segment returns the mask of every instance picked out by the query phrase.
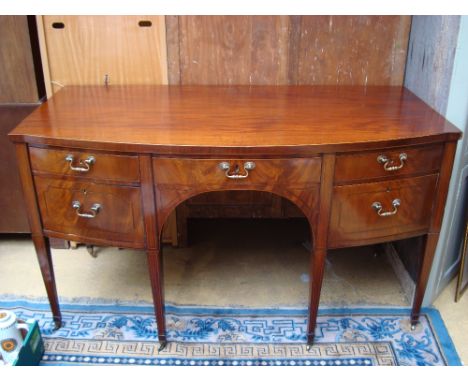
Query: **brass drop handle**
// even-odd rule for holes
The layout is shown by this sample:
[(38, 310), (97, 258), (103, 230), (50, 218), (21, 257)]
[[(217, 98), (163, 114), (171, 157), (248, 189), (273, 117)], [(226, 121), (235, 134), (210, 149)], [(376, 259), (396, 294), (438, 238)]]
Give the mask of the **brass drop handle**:
[(404, 167), (405, 162), (408, 158), (407, 154), (405, 153), (400, 153), (399, 156), (400, 164), (398, 165), (394, 165), (394, 161), (389, 159), (386, 155), (379, 155), (377, 158), (378, 163), (385, 165), (383, 166), (385, 171), (395, 171), (400, 169)]
[(225, 171), (225, 175), (227, 178), (234, 179), (243, 179), (248, 177), (249, 175), (249, 171), (253, 170), (256, 166), (254, 162), (253, 161), (249, 161), (244, 163), (243, 167), (245, 172), (244, 174), (238, 174), (239, 169), (238, 169), (237, 165), (234, 171), (234, 174), (230, 174), (231, 167), (229, 163), (227, 162), (222, 162), (218, 165), (221, 170)]
[(85, 167), (77, 167), (73, 166), (74, 158), (73, 154), (68, 154), (65, 159), (69, 164), (71, 170), (79, 172), (88, 172), (90, 169), (91, 165), (95, 163), (96, 161), (95, 157), (94, 156), (90, 156), (86, 159), (84, 161), (80, 159), (79, 163)]
[(93, 204), (91, 207), (90, 212), (82, 212), (80, 211), (81, 207), (81, 203), (78, 201), (73, 201), (72, 203), (72, 207), (76, 210), (76, 214), (80, 217), (87, 218), (95, 218), (97, 215), (102, 206), (98, 203)]
[(385, 217), (394, 215), (398, 212), (398, 208), (401, 204), (401, 203), (400, 199), (395, 199), (392, 201), (393, 211), (390, 211), (382, 212), (382, 204), (379, 202), (374, 202), (371, 207), (375, 210), (376, 210), (378, 215), (382, 217)]

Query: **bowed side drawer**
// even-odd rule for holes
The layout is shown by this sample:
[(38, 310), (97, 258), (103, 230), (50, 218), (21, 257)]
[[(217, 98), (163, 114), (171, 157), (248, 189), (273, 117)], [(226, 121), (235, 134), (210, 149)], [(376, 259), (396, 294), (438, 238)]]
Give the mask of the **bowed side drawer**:
[(380, 180), (392, 177), (414, 175), (424, 175), (438, 172), (442, 160), (443, 150), (443, 144), (438, 144), (434, 145), (405, 147), (396, 149), (386, 149), (374, 151), (346, 154), (340, 154), (336, 156), (335, 179), (335, 184), (343, 184), (365, 180)]
[(53, 236), (76, 241), (116, 246), (127, 246), (137, 248), (145, 248), (144, 224), (142, 215), (141, 194), (139, 187), (106, 185), (83, 181), (51, 179), (47, 177), (35, 176), (35, 183), (37, 196), (45, 233)]
[(388, 241), (388, 238), (396, 239), (414, 236), (425, 233), (429, 226), (438, 174), (396, 180), (334, 187), (329, 232), (329, 247), (333, 248), (369, 244)]

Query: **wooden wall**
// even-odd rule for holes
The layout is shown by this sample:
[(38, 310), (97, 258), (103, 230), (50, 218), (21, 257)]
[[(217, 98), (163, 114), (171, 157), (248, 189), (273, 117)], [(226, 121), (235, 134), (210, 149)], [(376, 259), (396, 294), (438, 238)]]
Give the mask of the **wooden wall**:
[[(110, 84), (257, 84), (274, 85), (281, 84), (402, 85), (411, 18), (407, 16), (165, 16), (51, 16), (42, 16), (50, 79), (54, 84), (103, 84), (104, 74), (110, 74)], [(138, 26), (143, 19), (153, 24), (149, 27)], [(53, 27), (60, 22), (63, 28)]]
[(258, 84), (275, 85), (280, 84), (353, 85), (402, 85), (411, 18), (407, 16), (166, 16), (169, 84)]

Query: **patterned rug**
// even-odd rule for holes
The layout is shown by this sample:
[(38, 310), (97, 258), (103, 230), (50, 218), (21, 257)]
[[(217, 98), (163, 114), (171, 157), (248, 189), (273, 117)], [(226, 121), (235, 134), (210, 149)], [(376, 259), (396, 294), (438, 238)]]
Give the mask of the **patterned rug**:
[(41, 365), (88, 365), (92, 364), (111, 365), (125, 364), (146, 365), (329, 365), (461, 365), (459, 358), (438, 311), (432, 308), (423, 309), (420, 323), (413, 332), (410, 328), (409, 309), (401, 308), (372, 308), (320, 309), (316, 332), (316, 343), (309, 352), (305, 347), (306, 309), (286, 309), (280, 308), (258, 309), (191, 307), (167, 305), (166, 312), (168, 346), (158, 353), (157, 331), (152, 306), (145, 304), (104, 303), (100, 301), (61, 301), (64, 326), (57, 331), (53, 331), (49, 306), (45, 301), (14, 300), (5, 298), (0, 300), (0, 308), (13, 310), (21, 319), (34, 319), (39, 322), (46, 349)]

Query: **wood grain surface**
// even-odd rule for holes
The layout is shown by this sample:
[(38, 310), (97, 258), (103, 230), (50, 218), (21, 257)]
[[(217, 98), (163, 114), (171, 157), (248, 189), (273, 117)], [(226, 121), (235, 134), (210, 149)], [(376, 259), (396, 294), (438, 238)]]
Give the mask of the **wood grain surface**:
[(288, 66), (289, 20), (288, 16), (179, 16), (179, 40), (180, 84), (288, 84)]
[[(60, 150), (35, 147), (31, 147), (29, 151), (30, 152), (31, 164), (34, 173), (63, 176), (69, 176), (102, 181), (107, 181), (125, 183), (140, 183), (140, 175), (137, 155), (122, 155), (96, 152), (69, 150)], [(72, 170), (71, 165), (75, 168), (90, 168), (87, 172)], [(90, 157), (94, 157), (94, 163), (87, 165), (84, 163)], [(65, 158), (70, 155), (73, 157), (73, 162), (68, 162)]]
[[(16, 142), (20, 172), (30, 224), (56, 324), (60, 324), (60, 313), (49, 249), (48, 236), (102, 244), (146, 249), (158, 328), (158, 336), (162, 345), (166, 344), (164, 314), (163, 273), (160, 240), (163, 228), (173, 210), (191, 197), (221, 191), (246, 191), (271, 193), (284, 198), (295, 204), (309, 221), (312, 240), (309, 271), (310, 287), (307, 338), (308, 346), (313, 343), (327, 249), (378, 243), (425, 235), (411, 318), (413, 325), (417, 322), (440, 230), (456, 146), (461, 131), (403, 87), (375, 86), (183, 86), (67, 87), (33, 112), (9, 136)], [(140, 183), (126, 186), (64, 175), (47, 175), (47, 168), (33, 176), (28, 149), (40, 146), (47, 149), (109, 155), (111, 162), (114, 155), (138, 156)], [(380, 151), (396, 163), (401, 150), (407, 152), (407, 169), (388, 178), (369, 164)], [(245, 179), (228, 179), (219, 166), (219, 160), (240, 166), (239, 175), (246, 161), (255, 161), (256, 165)], [(103, 205), (96, 218), (81, 220), (72, 204), (73, 199), (81, 202), (85, 213), (95, 202)], [(383, 212), (395, 212), (379, 216), (373, 202), (381, 202)], [(345, 184), (336, 185), (335, 170), (339, 174)], [(401, 200), (399, 206), (392, 205), (396, 198)], [(355, 165), (346, 168), (348, 160)], [(342, 173), (352, 174), (347, 180)]]
[(297, 78), (292, 83), (322, 85), (402, 85), (406, 60), (406, 56), (411, 19), (409, 16), (302, 16), (299, 21), (300, 35), (297, 52), (298, 56)]
[(27, 145), (23, 144), (15, 144), (18, 164), (18, 170), (21, 181), (24, 200), (30, 228), (37, 257), (53, 316), (56, 328), (61, 327), (61, 316), (53, 266), (49, 239), (44, 234), (40, 211), (29, 158)]
[[(62, 85), (103, 85), (105, 75), (109, 75), (109, 84), (167, 84), (167, 67), (165, 25), (163, 16), (43, 16), (43, 21), (50, 77), (55, 91), (59, 90)], [(152, 22), (151, 27), (140, 27), (139, 22), (143, 20)], [(54, 23), (63, 23), (63, 29), (54, 28)]]
[[(409, 16), (166, 16), (166, 30), (168, 54), (168, 80), (170, 84), (211, 84), (277, 85), (294, 84), (353, 85), (402, 85), (411, 20)], [(211, 194), (212, 200), (206, 197), (205, 209), (195, 207), (190, 201), (179, 207), (177, 213), (189, 217), (206, 215), (211, 216), (284, 216), (284, 204), (279, 197), (273, 196), (274, 201), (266, 194), (254, 195), (244, 192), (235, 197), (221, 193)], [(178, 232), (185, 232), (184, 219), (178, 217)], [(249, 199), (252, 203), (251, 214), (242, 205)]]
[[(402, 147), (396, 150), (382, 150), (338, 155), (336, 159), (335, 179), (335, 183), (344, 183), (362, 180), (380, 179), (393, 177), (433, 173), (437, 172), (440, 166), (444, 148), (444, 144), (437, 144), (435, 145)], [(378, 158), (383, 155), (388, 159), (387, 163), (389, 171), (385, 170), (385, 164), (379, 163)], [(405, 154), (407, 159), (402, 161), (400, 159), (401, 154)], [(390, 168), (395, 167), (395, 169)]]
[(170, 212), (182, 202), (194, 196), (215, 191), (238, 190), (247, 190), (267, 192), (286, 198), (295, 204), (310, 221), (311, 227), (315, 227), (315, 223), (317, 215), (316, 210), (319, 194), (319, 185), (321, 171), (320, 158), (280, 160), (276, 159), (266, 160), (256, 160), (257, 166), (246, 179), (228, 179), (222, 170), (217, 167), (219, 160), (181, 159), (173, 158), (153, 158), (153, 168), (158, 210), (158, 221), (161, 226), (165, 223)]
[[(85, 181), (61, 180), (36, 175), (34, 180), (44, 229), (52, 233), (66, 233), (69, 240), (97, 243), (104, 243), (117, 246), (120, 244), (128, 247), (144, 248), (144, 228), (141, 203), (141, 193), (139, 188), (135, 187), (116, 186), (99, 184)], [(81, 203), (80, 213), (89, 213), (91, 206), (96, 203), (102, 205), (95, 218), (79, 217), (71, 202), (76, 200)]]
[[(294, 188), (303, 188), (320, 181), (321, 167), (321, 158), (311, 158), (273, 159), (258, 159), (252, 158), (243, 160), (233, 159), (188, 159), (166, 158), (154, 158), (153, 163), (157, 176), (155, 181), (159, 184), (170, 184), (182, 187), (189, 187), (195, 183), (199, 183), (215, 187), (231, 187), (240, 189), (246, 186), (250, 187), (256, 185), (261, 186), (269, 183), (286, 184)], [(230, 169), (227, 173), (218, 167), (221, 162), (229, 163)], [(254, 163), (256, 167), (251, 170), (245, 170), (243, 166), (248, 162)], [(234, 175), (247, 176), (239, 179), (231, 179), (226, 175)], [(238, 172), (234, 171), (237, 166)]]
[(32, 53), (28, 27), (27, 16), (12, 16), (0, 15), (0, 66), (1, 70), (0, 81), (0, 103), (35, 103), (39, 100), (34, 69), (33, 57)]
[(2, 213), (0, 220), (0, 233), (25, 233), (30, 232), (25, 205), (24, 204), (17, 164), (17, 159), (15, 153), (15, 145), (10, 142), (7, 135), (17, 124), (37, 107), (36, 105), (0, 105), (0, 204), (0, 210)]
[(272, 86), (114, 86), (106, 88), (101, 86), (71, 87), (62, 90), (28, 117), (9, 134), (13, 140), (88, 148), (97, 148), (120, 151), (154, 152), (164, 154), (214, 155), (219, 151), (223, 157), (242, 154), (309, 155), (314, 152), (345, 151), (423, 143), (459, 139), (460, 133), (458, 129), (404, 88), (396, 87)]
[(166, 16), (169, 84), (260, 84), (278, 85), (282, 84), (353, 85), (402, 85), (411, 18), (407, 16)]
[[(418, 177), (388, 181), (339, 186), (334, 188), (329, 237), (329, 246), (333, 248), (367, 244), (376, 242), (391, 241), (387, 238), (407, 233), (417, 235), (428, 229), (433, 209), (434, 197), (438, 176), (435, 174)], [(372, 206), (373, 202), (380, 202), (382, 206), (382, 212), (390, 212), (395, 210), (391, 203), (396, 199), (400, 199), (401, 203), (394, 215), (388, 216), (379, 216)]]

